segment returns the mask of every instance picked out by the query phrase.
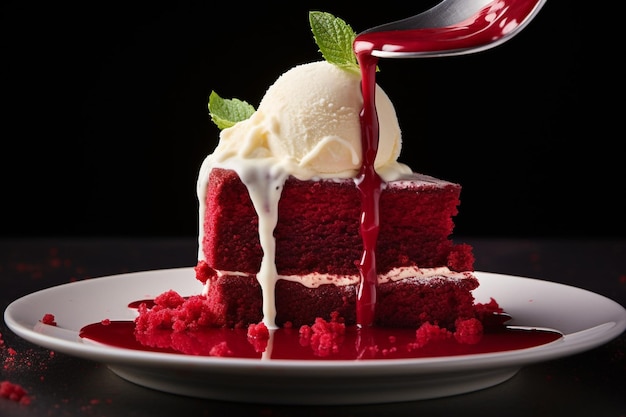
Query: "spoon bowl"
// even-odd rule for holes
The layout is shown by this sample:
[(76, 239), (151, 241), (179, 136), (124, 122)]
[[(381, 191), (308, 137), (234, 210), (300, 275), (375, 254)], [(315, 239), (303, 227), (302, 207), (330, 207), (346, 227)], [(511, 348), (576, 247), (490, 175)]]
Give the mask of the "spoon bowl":
[(419, 58), (458, 55), (474, 53), (495, 47), (510, 39), (521, 31), (537, 14), (547, 0), (443, 0), (432, 8), (412, 17), (377, 26), (362, 32), (357, 37), (357, 43), (370, 50), (371, 55), (380, 58)]

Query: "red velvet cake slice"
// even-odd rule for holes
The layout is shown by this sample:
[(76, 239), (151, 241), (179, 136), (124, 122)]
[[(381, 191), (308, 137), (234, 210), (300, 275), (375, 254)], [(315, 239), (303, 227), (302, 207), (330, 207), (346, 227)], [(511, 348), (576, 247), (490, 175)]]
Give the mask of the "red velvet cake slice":
[[(461, 189), (460, 185), (419, 174), (414, 174), (386, 183), (380, 199), (380, 227), (377, 250), (377, 269), (379, 280), (375, 325), (395, 327), (417, 327), (427, 321), (452, 329), (456, 319), (473, 317), (473, 298), (470, 292), (479, 285), (472, 273), (474, 259), (469, 245), (455, 245), (451, 239)], [(303, 181), (290, 177), (284, 183), (278, 206), (278, 220), (274, 231), (277, 280), (275, 284), (276, 325), (281, 326), (288, 322), (295, 326), (310, 324), (318, 317), (329, 320), (332, 312), (337, 311), (347, 325), (355, 323), (356, 288), (360, 277), (357, 266), (363, 246), (359, 231), (360, 201), (354, 179)], [(258, 226), (258, 217), (247, 188), (235, 171), (214, 167), (206, 184), (205, 208), (201, 226), (201, 258), (197, 270), (197, 278), (206, 284), (206, 294), (212, 310), (224, 320), (218, 325), (240, 327), (263, 320), (262, 291), (256, 275), (261, 268), (263, 253)]]

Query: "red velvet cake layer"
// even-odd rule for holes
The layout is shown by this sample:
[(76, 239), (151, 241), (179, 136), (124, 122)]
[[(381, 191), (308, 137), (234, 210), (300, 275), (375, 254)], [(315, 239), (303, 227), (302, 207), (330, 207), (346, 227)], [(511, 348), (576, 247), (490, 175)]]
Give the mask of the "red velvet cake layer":
[[(436, 276), (428, 279), (420, 278), (411, 278), (395, 282), (387, 282), (378, 286), (376, 310), (374, 324), (378, 326), (391, 327), (419, 327), (422, 323), (429, 322), (453, 330), (456, 320), (475, 317), (474, 299), (470, 292), (478, 286), (478, 280), (473, 276), (458, 280)], [(278, 280), (275, 291), (276, 299), (276, 324), (281, 327), (288, 321), (294, 326), (311, 325), (319, 316), (330, 322), (332, 312), (337, 312), (347, 326), (356, 324), (356, 285), (337, 286), (328, 284), (313, 288), (306, 287), (299, 283), (285, 280)], [(210, 284), (207, 296), (208, 307), (218, 320), (214, 325), (243, 328), (250, 324), (262, 321), (262, 307), (261, 288), (254, 276), (215, 276), (207, 277)], [(205, 268), (204, 272), (211, 272)]]
[[(314, 272), (334, 274), (358, 274), (357, 264), (362, 254), (362, 242), (359, 234), (360, 200), (354, 181), (350, 179), (340, 180), (300, 181), (289, 177), (284, 186), (278, 208), (279, 221), (274, 233), (276, 240), (276, 265), (279, 275), (300, 275)], [(377, 268), (379, 273), (384, 273), (395, 267), (416, 265), (422, 268), (447, 266), (456, 271), (472, 270), (474, 259), (468, 245), (454, 245), (449, 238), (454, 226), (452, 218), (456, 215), (461, 187), (455, 184), (416, 174), (413, 181), (390, 182), (380, 197), (380, 227), (377, 249)], [(207, 188), (202, 249), (207, 263), (216, 270), (251, 273), (258, 272), (263, 254), (258, 235), (258, 218), (246, 188), (234, 171), (213, 168)]]

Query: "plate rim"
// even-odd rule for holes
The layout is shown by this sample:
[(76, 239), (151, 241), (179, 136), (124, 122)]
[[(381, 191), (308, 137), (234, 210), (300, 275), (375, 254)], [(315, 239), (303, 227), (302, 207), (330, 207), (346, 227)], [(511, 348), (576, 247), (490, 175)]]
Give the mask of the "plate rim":
[[(491, 278), (502, 277), (529, 285), (535, 284), (556, 286), (578, 291), (588, 297), (596, 298), (615, 309), (616, 319), (575, 333), (565, 333), (563, 338), (545, 345), (521, 350), (469, 355), (439, 357), (435, 358), (355, 360), (303, 360), (277, 359), (265, 360), (241, 358), (223, 358), (187, 355), (175, 353), (150, 352), (102, 345), (97, 345), (81, 342), (76, 331), (66, 330), (76, 334), (76, 340), (71, 341), (64, 337), (42, 333), (41, 327), (47, 325), (29, 322), (16, 317), (17, 308), (30, 301), (53, 293), (74, 290), (99, 284), (105, 285), (120, 279), (146, 279), (155, 274), (191, 274), (193, 267), (174, 268), (129, 272), (56, 285), (27, 294), (11, 302), (4, 311), (4, 320), (11, 331), (29, 342), (73, 356), (96, 361), (109, 365), (124, 366), (157, 367), (163, 369), (196, 370), (200, 367), (211, 372), (233, 373), (246, 373), (252, 368), (262, 374), (273, 374), (278, 371), (286, 376), (294, 376), (305, 370), (305, 376), (321, 375), (340, 369), (343, 376), (364, 375), (409, 375), (451, 372), (463, 372), (489, 369), (518, 367), (571, 355), (600, 346), (617, 337), (626, 329), (626, 309), (612, 299), (585, 289), (541, 279), (489, 272), (474, 271), (479, 281)], [(593, 337), (583, 333), (592, 332)], [(60, 329), (46, 329), (55, 331)]]

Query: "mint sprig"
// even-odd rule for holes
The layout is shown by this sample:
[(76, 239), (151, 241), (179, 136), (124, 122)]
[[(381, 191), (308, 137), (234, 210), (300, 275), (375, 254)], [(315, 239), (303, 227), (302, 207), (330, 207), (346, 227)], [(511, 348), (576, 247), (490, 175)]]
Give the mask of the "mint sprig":
[(218, 95), (215, 91), (212, 91), (209, 97), (208, 109), (212, 120), (217, 126), (221, 130), (232, 126), (238, 122), (248, 119), (255, 112), (255, 108), (247, 102), (235, 98), (231, 99), (224, 99)]
[(353, 49), (353, 44), (356, 34), (352, 28), (343, 20), (327, 12), (311, 11), (309, 15), (310, 26), (316, 43), (325, 60), (345, 70), (361, 74)]

